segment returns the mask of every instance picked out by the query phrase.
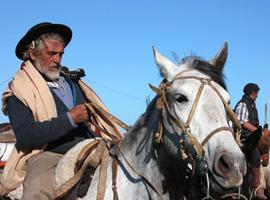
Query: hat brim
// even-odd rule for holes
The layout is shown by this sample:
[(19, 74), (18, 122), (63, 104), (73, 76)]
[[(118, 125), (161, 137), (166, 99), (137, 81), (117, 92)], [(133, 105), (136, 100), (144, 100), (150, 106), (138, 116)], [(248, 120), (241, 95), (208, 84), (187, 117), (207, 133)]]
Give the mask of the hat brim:
[(56, 33), (60, 34), (63, 37), (65, 44), (66, 47), (70, 41), (72, 37), (72, 32), (70, 28), (69, 27), (62, 24), (57, 24), (45, 23), (38, 27), (32, 30), (28, 31), (25, 35), (18, 43), (15, 51), (16, 55), (19, 59), (23, 60), (23, 53), (26, 49), (26, 46), (30, 44), (33, 40), (37, 39), (39, 36), (43, 34), (53, 32), (51, 33)]

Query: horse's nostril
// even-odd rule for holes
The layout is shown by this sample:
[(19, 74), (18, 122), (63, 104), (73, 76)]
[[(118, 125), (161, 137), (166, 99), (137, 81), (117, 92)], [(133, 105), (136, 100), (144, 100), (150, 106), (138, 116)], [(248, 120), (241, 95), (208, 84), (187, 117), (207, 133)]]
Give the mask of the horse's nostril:
[(223, 155), (222, 157), (221, 155), (220, 162), (225, 168), (229, 169), (229, 167), (225, 160), (224, 159)]
[(242, 184), (243, 180), (243, 173), (245, 170), (245, 163), (242, 156), (241, 152), (237, 153), (234, 153), (230, 151), (221, 151), (216, 154), (216, 158), (214, 162), (213, 169), (212, 171), (215, 179), (219, 183), (225, 188), (238, 187)]
[(230, 168), (229, 170), (229, 166), (227, 162), (226, 161), (225, 157), (223, 156), (221, 156), (218, 161), (218, 167), (217, 171), (218, 170), (220, 174), (221, 175), (225, 177), (228, 175)]

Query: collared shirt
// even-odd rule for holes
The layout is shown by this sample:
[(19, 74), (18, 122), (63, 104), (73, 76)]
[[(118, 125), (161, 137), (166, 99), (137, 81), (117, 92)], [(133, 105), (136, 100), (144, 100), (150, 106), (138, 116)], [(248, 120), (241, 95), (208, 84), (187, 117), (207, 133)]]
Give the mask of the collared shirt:
[(50, 89), (52, 89), (55, 93), (62, 101), (67, 107), (67, 108), (71, 109), (74, 105), (73, 104), (73, 96), (71, 88), (67, 81), (62, 77), (60, 75), (59, 79), (52, 82), (47, 82), (48, 85)]
[[(74, 106), (73, 101), (73, 96), (71, 88), (67, 81), (66, 82), (65, 78), (60, 76), (61, 77), (57, 78), (59, 79), (52, 82), (47, 82), (48, 87), (55, 92), (55, 93), (60, 99), (67, 107), (69, 110)], [(67, 113), (69, 120), (73, 127), (76, 128), (77, 126), (76, 124), (71, 117), (69, 113)]]
[(248, 117), (249, 115), (248, 109), (246, 104), (244, 102), (240, 102), (235, 109), (235, 113), (237, 117), (240, 121), (241, 124), (245, 124), (244, 123), (249, 121)]

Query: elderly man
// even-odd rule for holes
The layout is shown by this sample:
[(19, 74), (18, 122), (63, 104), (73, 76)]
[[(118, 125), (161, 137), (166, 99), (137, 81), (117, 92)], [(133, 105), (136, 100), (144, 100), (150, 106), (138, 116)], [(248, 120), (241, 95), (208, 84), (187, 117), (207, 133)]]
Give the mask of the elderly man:
[[(77, 78), (73, 79), (63, 76), (61, 72), (61, 61), (65, 48), (69, 43), (72, 36), (72, 32), (70, 28), (61, 24), (54, 24), (45, 22), (35, 25), (24, 35), (17, 45), (16, 50), (16, 56), (23, 61), (19, 70), (9, 84), (9, 87), (3, 95), (3, 111), (8, 114), (9, 118), (17, 140), (16, 149), (5, 169), (1, 181), (2, 186), (8, 189), (12, 189), (23, 181), (23, 200), (36, 199), (52, 199), (54, 194), (53, 183), (54, 170), (58, 162), (67, 151), (81, 141), (87, 138), (95, 138), (98, 132), (89, 130), (88, 124), (90, 117), (85, 104), (89, 100), (86, 95), (90, 92), (92, 97), (91, 102), (104, 106), (97, 96), (87, 87), (82, 85)], [(22, 166), (22, 157), (26, 162), (26, 169), (16, 169)], [(97, 124), (99, 119), (95, 119)], [(113, 129), (117, 132), (117, 128)]]
[(261, 154), (258, 147), (258, 143), (260, 139), (262, 134), (262, 130), (259, 124), (258, 114), (255, 102), (258, 96), (259, 90), (260, 90), (258, 85), (254, 83), (247, 83), (243, 89), (244, 94), (241, 100), (237, 104), (235, 108), (235, 112), (242, 126), (243, 130), (241, 134), (242, 139), (244, 139), (244, 146), (243, 150), (248, 160), (251, 164), (252, 172), (253, 178), (252, 176), (251, 184), (254, 194), (254, 196), (258, 199), (266, 200), (267, 198), (264, 193), (264, 189), (260, 185), (260, 172), (261, 158)]

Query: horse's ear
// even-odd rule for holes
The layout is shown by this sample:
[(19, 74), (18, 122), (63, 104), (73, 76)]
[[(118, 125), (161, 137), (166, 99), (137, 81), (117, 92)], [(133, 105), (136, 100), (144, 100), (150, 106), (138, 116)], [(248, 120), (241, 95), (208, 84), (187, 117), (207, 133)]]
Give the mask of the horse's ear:
[(219, 52), (213, 59), (209, 61), (209, 63), (215, 66), (217, 70), (217, 71), (221, 72), (222, 71), (226, 61), (228, 53), (228, 46), (227, 42), (225, 42), (223, 47)]
[(153, 49), (155, 60), (156, 63), (159, 67), (161, 75), (169, 82), (174, 78), (176, 70), (180, 70), (179, 69), (175, 64), (165, 57), (159, 53), (155, 47), (152, 47)]

